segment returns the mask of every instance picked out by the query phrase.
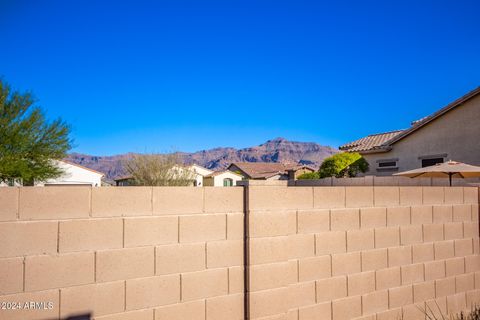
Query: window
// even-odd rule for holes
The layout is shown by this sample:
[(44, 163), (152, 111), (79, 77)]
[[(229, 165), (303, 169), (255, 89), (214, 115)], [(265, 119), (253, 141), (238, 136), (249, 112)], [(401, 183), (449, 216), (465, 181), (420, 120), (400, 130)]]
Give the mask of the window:
[(398, 166), (397, 165), (398, 159), (380, 159), (382, 160), (377, 160), (377, 171), (394, 171), (398, 170)]
[(225, 178), (224, 180), (223, 178), (223, 186), (225, 187), (229, 187), (233, 186), (233, 179), (229, 178)]
[(422, 167), (425, 167), (432, 166), (439, 163), (443, 163), (444, 161), (444, 159), (442, 158), (428, 158), (426, 159), (422, 159)]
[(394, 161), (390, 161), (392, 162), (381, 162), (377, 165), (380, 167), (394, 167), (396, 166), (396, 162)]

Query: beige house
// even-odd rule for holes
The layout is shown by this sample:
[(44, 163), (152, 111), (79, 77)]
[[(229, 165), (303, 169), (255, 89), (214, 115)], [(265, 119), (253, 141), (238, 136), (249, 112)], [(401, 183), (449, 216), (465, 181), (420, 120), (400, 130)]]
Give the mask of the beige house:
[(458, 161), (474, 165), (480, 165), (480, 87), (479, 87), (432, 114), (415, 122), (408, 129), (370, 135), (344, 145), (339, 148), (347, 152), (360, 152), (369, 163), (370, 167), (366, 175), (384, 176), (403, 171), (432, 165), (450, 160)]
[(236, 173), (232, 172), (228, 170), (224, 170), (222, 171), (217, 171), (212, 173), (208, 175), (203, 178), (203, 182), (204, 186), (210, 186), (225, 187), (236, 186), (237, 181), (241, 181), (243, 178), (242, 176)]

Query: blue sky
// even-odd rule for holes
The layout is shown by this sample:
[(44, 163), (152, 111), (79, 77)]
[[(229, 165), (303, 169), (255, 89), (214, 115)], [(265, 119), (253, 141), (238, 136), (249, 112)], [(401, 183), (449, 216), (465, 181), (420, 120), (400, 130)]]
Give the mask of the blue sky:
[(310, 141), (335, 146), (368, 134), (408, 127), (411, 121), (429, 114), (480, 85), (480, 24), (478, 20), (480, 2), (476, 1), (229, 1), (46, 1), (0, 0), (0, 32), (2, 43), (0, 58), (0, 75), (16, 89), (32, 90), (50, 118), (61, 117), (72, 125), (76, 151), (104, 155), (128, 152), (195, 151), (219, 146), (248, 147), (279, 136), (298, 141)]

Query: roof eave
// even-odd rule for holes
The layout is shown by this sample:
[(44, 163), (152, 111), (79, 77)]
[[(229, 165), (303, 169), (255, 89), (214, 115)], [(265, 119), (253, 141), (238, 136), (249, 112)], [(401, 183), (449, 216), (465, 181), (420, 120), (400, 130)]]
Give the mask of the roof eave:
[(348, 152), (353, 153), (353, 152), (362, 154), (366, 154), (383, 153), (388, 152), (392, 150), (392, 147), (388, 146), (386, 146), (384, 147), (378, 148), (366, 150), (345, 150), (345, 152)]

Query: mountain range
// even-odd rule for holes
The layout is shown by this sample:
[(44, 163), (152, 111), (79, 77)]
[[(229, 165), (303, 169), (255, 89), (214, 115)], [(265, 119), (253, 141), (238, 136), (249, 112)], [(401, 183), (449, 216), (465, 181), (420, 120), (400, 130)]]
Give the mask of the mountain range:
[[(194, 163), (215, 171), (225, 169), (231, 162), (267, 162), (296, 163), (303, 164), (318, 168), (325, 158), (339, 152), (337, 149), (311, 142), (302, 142), (290, 141), (283, 138), (276, 138), (256, 146), (239, 149), (228, 147), (222, 147), (190, 153), (182, 152), (178, 153), (179, 158), (186, 164), (192, 164)], [(105, 173), (107, 180), (112, 180), (117, 177), (125, 175), (124, 163), (135, 154), (128, 153), (110, 156), (99, 156), (77, 153), (70, 153), (67, 160), (98, 171)]]

